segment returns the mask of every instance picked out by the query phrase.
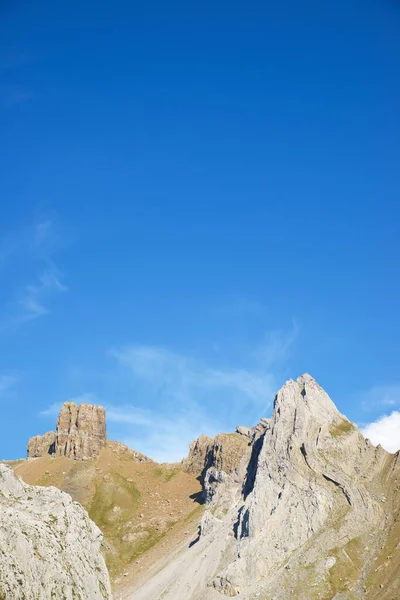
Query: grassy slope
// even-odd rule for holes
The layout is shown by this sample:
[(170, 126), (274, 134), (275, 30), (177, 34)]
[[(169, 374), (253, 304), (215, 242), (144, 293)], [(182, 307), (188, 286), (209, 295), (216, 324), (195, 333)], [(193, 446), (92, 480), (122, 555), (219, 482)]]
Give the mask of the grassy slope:
[(12, 465), (16, 472), (28, 483), (38, 485), (53, 485), (67, 492), (76, 500), (83, 504), (91, 517), (105, 535), (104, 546), (106, 561), (112, 578), (116, 577), (148, 550), (157, 544), (176, 524), (184, 522), (198, 505), (191, 496), (196, 496), (200, 490), (200, 485), (195, 476), (183, 472), (178, 465), (170, 467), (151, 462), (145, 463), (136, 463), (131, 457), (130, 453), (121, 451), (121, 447), (109, 442), (96, 461), (75, 461), (62, 457), (55, 458), (47, 457), (22, 462)]

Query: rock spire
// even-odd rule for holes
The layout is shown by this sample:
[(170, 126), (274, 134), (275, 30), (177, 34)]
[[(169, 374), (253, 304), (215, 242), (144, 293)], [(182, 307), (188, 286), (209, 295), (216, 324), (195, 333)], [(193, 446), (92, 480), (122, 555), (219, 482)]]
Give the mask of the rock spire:
[(65, 402), (62, 407), (57, 421), (56, 432), (50, 431), (41, 436), (35, 436), (28, 441), (28, 457), (39, 457), (47, 455), (64, 456), (75, 459), (86, 460), (97, 457), (100, 451), (106, 445), (106, 426), (105, 409), (98, 405), (85, 404), (77, 405), (71, 402)]

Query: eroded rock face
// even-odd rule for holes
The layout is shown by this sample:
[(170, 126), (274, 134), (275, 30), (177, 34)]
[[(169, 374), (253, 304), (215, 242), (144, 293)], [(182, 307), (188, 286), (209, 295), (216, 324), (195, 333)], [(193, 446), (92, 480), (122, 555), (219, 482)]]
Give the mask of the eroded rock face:
[(51, 598), (75, 600), (79, 598), (90, 600), (112, 600), (111, 589), (107, 570), (100, 550), (103, 534), (89, 518), (85, 510), (68, 495), (52, 487), (39, 487), (26, 485), (6, 466), (0, 463), (0, 598), (7, 600), (47, 600)]
[(35, 436), (29, 439), (27, 451), (28, 457), (41, 457), (47, 454), (54, 454), (55, 452), (56, 432), (50, 431), (42, 435)]
[[(304, 375), (296, 381), (288, 381), (276, 396), (273, 416), (265, 433), (253, 448), (253, 454), (243, 486), (243, 501), (237, 512), (235, 535), (240, 548), (236, 560), (223, 569), (213, 580), (214, 588), (228, 595), (237, 591), (241, 593), (249, 586), (267, 576), (273, 581), (273, 572), (292, 558), (296, 549), (303, 548), (303, 557), (312, 564), (325, 554), (327, 560), (331, 551), (347, 544), (350, 540), (365, 537), (365, 544), (372, 529), (377, 536), (385, 521), (383, 507), (367, 484), (375, 477), (379, 488), (379, 476), (389, 456), (380, 448), (373, 447), (345, 417), (341, 415), (329, 397), (310, 375)], [(300, 589), (292, 597), (286, 589), (286, 597), (302, 598)], [(315, 538), (315, 545), (305, 549), (305, 544)], [(329, 594), (329, 582), (320, 585)], [(290, 584), (295, 590), (295, 584), (292, 570)]]
[[(372, 592), (376, 577), (373, 565), (384, 555), (386, 570), (396, 554), (400, 537), (393, 539), (398, 511), (400, 504), (399, 491), (393, 492), (393, 483), (396, 479), (396, 457), (373, 445), (338, 410), (327, 394), (310, 375), (306, 374), (294, 381), (290, 379), (276, 394), (272, 419), (263, 419), (255, 428), (239, 427), (234, 438), (217, 436), (207, 447), (206, 469), (203, 477), (204, 497), (209, 509), (202, 518), (199, 542), (173, 563), (172, 578), (164, 570), (138, 592), (138, 600), (212, 600), (225, 596), (252, 600), (263, 598), (278, 600), (351, 600), (380, 598)], [(400, 577), (393, 568), (391, 589), (400, 589)], [(197, 441), (192, 448), (192, 454), (199, 446)], [(384, 600), (393, 600), (389, 593)]]
[(89, 459), (97, 456), (106, 443), (106, 433), (105, 410), (103, 407), (97, 405), (83, 404), (79, 406), (73, 403), (68, 402), (63, 404), (57, 423), (56, 455), (61, 456), (65, 456), (76, 459)]
[(210, 451), (212, 447), (213, 439), (205, 435), (201, 435), (198, 439), (191, 442), (188, 457), (183, 461), (184, 467), (188, 472), (201, 475), (204, 474), (205, 470), (211, 465), (210, 460)]
[(97, 457), (100, 451), (106, 445), (106, 432), (105, 409), (99, 405), (83, 404), (79, 406), (74, 403), (68, 402), (63, 404), (57, 422), (56, 432), (48, 432), (41, 436), (35, 436), (28, 441), (28, 457), (39, 457), (47, 454), (85, 460)]

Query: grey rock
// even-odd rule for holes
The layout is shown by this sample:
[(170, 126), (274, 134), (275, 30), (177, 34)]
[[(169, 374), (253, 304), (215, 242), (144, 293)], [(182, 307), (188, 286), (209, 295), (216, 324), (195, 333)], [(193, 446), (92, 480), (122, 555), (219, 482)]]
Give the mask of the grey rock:
[[(363, 584), (391, 523), (386, 503), (381, 501), (385, 496), (385, 475), (393, 471), (397, 459), (379, 447), (374, 447), (338, 410), (327, 394), (310, 375), (306, 374), (294, 381), (290, 379), (276, 394), (272, 419), (264, 419), (254, 428), (238, 428), (236, 436), (250, 442), (245, 444), (229, 473), (224, 467), (229, 461), (218, 461), (219, 455), (208, 448), (208, 464), (204, 476), (204, 497), (209, 509), (202, 518), (199, 542), (189, 549), (138, 591), (135, 600), (215, 600), (223, 595), (248, 599), (265, 598), (277, 600), (314, 600), (333, 597), (353, 600), (363, 597)], [(343, 583), (338, 579), (336, 589), (331, 584), (337, 574), (339, 561), (341, 570), (346, 573), (347, 591), (336, 592)]]
[(75, 600), (79, 597), (83, 600), (112, 600), (111, 589), (107, 570), (100, 549), (103, 537), (101, 531), (89, 518), (82, 506), (72, 500), (70, 496), (52, 487), (39, 487), (27, 485), (17, 478), (9, 467), (0, 463), (0, 597), (6, 600), (47, 600), (56, 599)]

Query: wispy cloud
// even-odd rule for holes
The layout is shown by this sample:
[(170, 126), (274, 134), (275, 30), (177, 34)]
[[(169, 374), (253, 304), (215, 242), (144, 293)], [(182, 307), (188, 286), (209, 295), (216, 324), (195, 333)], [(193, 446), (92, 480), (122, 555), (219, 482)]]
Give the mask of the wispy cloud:
[(286, 331), (277, 330), (267, 331), (264, 335), (263, 341), (257, 346), (253, 352), (254, 358), (259, 362), (263, 369), (268, 369), (281, 361), (286, 361), (298, 337), (300, 329), (295, 317), (292, 320), (292, 327)]
[(49, 311), (45, 303), (51, 295), (55, 293), (64, 293), (69, 289), (60, 282), (61, 275), (54, 264), (49, 263), (48, 267), (38, 277), (36, 283), (26, 285), (24, 291), (19, 300), (20, 310), (16, 320), (22, 322), (38, 318), (48, 313)]
[(119, 439), (153, 458), (162, 461), (177, 461), (187, 455), (190, 442), (201, 434), (214, 435), (217, 431), (231, 430), (238, 424), (255, 425), (262, 416), (267, 416), (277, 389), (277, 374), (280, 368), (272, 366), (286, 362), (299, 329), (294, 323), (291, 331), (267, 333), (260, 344), (246, 353), (247, 368), (239, 367), (225, 367), (208, 363), (163, 347), (144, 345), (132, 345), (113, 350), (111, 354), (131, 377), (133, 394), (139, 399), (134, 405), (127, 403), (121, 405), (114, 403), (108, 406), (107, 417)]
[(23, 264), (24, 268), (22, 277), (28, 279), (28, 283), (14, 283), (18, 289), (14, 291), (14, 298), (7, 321), (8, 325), (16, 325), (39, 318), (49, 313), (49, 304), (52, 297), (57, 294), (64, 293), (69, 290), (62, 280), (63, 276), (54, 261), (53, 256), (59, 244), (59, 238), (52, 219), (42, 219), (33, 225), (10, 233), (0, 240), (0, 266), (4, 268), (9, 264)]
[(160, 347), (136, 345), (112, 351), (112, 355), (123, 365), (129, 368), (134, 377), (145, 380), (157, 389), (161, 395), (178, 400), (190, 401), (195, 391), (202, 390), (228, 390), (232, 392), (237, 392), (253, 404), (259, 406), (268, 404), (274, 391), (274, 376), (270, 373), (266, 373), (260, 370), (232, 369), (218, 369), (204, 364), (191, 358)]
[(114, 426), (123, 426), (124, 433), (120, 440), (130, 447), (140, 451), (159, 462), (175, 462), (179, 461), (188, 454), (190, 441), (198, 437), (201, 432), (205, 431), (210, 435), (216, 435), (218, 428), (215, 423), (206, 419), (203, 414), (190, 411), (177, 413), (174, 417), (169, 418), (161, 415), (156, 411), (136, 408), (131, 406), (115, 407), (110, 406), (107, 410), (107, 422)]
[(400, 412), (394, 411), (389, 415), (382, 416), (375, 421), (363, 427), (361, 430), (364, 436), (368, 438), (373, 444), (377, 445), (379, 444), (386, 450), (393, 453), (400, 450)]

